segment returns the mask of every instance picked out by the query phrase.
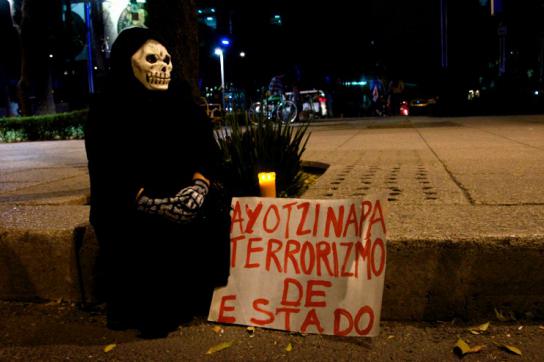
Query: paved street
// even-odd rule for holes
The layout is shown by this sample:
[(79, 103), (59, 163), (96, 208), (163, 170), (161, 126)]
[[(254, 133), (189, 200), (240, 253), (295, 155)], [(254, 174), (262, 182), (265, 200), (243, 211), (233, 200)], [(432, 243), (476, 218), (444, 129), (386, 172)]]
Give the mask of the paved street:
[[(196, 323), (162, 341), (142, 341), (132, 332), (112, 332), (105, 329), (103, 314), (78, 311), (70, 303), (34, 304), (1, 303), (0, 310), (0, 360), (86, 359), (111, 360), (193, 360), (198, 359), (233, 360), (265, 360), (280, 359), (303, 360), (456, 360), (451, 348), (459, 335), (473, 344), (486, 344), (486, 350), (466, 360), (505, 360), (520, 358), (498, 348), (492, 342), (509, 343), (523, 349), (525, 360), (541, 360), (544, 330), (541, 326), (544, 319), (544, 195), (541, 184), (544, 177), (544, 115), (462, 118), (378, 118), (315, 123), (310, 129), (312, 133), (304, 160), (328, 164), (328, 169), (302, 197), (307, 198), (336, 198), (359, 197), (379, 192), (388, 200), (388, 262), (383, 305), (384, 329), (380, 336), (373, 340), (291, 335), (287, 333), (259, 330), (254, 338), (248, 336), (244, 327), (224, 327), (224, 334), (217, 333), (205, 322)], [(75, 300), (79, 295), (72, 259), (75, 230), (86, 226), (88, 215), (88, 181), (83, 141), (56, 141), (0, 145), (0, 296), (38, 295), (45, 299)], [(467, 332), (466, 326), (492, 320), (493, 330), (477, 337)], [(208, 356), (204, 354), (211, 345), (230, 340), (236, 341), (230, 349)], [(495, 309), (516, 317), (517, 321), (498, 322)], [(107, 355), (102, 348), (111, 342), (119, 345)], [(289, 342), (295, 347), (291, 353), (284, 350)], [(458, 315), (469, 321), (460, 323)]]

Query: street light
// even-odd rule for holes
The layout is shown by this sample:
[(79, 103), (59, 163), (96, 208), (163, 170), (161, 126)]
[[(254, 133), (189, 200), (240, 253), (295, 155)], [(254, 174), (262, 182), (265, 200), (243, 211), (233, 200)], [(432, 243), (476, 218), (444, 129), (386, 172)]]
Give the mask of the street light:
[(215, 52), (215, 55), (219, 56), (220, 62), (221, 85), (222, 105), (224, 111), (225, 109), (225, 89), (224, 68), (224, 63), (223, 50), (220, 48), (216, 48), (214, 54)]

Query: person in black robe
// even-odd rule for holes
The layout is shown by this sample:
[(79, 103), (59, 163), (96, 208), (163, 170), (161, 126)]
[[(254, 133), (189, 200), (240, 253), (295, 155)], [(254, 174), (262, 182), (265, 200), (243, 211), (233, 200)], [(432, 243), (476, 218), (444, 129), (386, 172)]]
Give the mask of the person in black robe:
[[(108, 326), (113, 329), (138, 328), (143, 336), (156, 337), (164, 336), (198, 313), (207, 313), (214, 287), (226, 284), (229, 272), (230, 242), (230, 197), (221, 186), (221, 158), (210, 121), (194, 102), (187, 84), (178, 79), (162, 39), (146, 28), (130, 28), (121, 32), (112, 47), (110, 59), (111, 68), (108, 86), (91, 103), (85, 134), (85, 142), (91, 186), (91, 202), (90, 221), (95, 230), (100, 249), (99, 257), (103, 265), (102, 292), (107, 308)], [(135, 56), (153, 71), (138, 72)]]

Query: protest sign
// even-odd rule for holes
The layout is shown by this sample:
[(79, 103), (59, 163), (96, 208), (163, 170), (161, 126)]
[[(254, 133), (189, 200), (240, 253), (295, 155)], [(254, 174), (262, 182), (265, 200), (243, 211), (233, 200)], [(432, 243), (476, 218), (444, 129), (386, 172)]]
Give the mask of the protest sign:
[(316, 200), (273, 198), (233, 198), (231, 221), (231, 271), (227, 286), (215, 290), (208, 318), (211, 321), (255, 326), (307, 333), (315, 333), (345, 336), (374, 336), (378, 335), (386, 262), (386, 223), (383, 210), (383, 202), (377, 196), (366, 199)]

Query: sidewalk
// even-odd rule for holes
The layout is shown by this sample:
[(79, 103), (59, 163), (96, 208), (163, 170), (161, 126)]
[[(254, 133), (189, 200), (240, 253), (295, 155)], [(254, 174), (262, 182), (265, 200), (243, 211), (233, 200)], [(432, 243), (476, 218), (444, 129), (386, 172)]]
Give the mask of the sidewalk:
[[(455, 317), (476, 319), (494, 316), (494, 309), (544, 318), (544, 195), (541, 184), (544, 177), (544, 116), (507, 117), (445, 118), (399, 118), (352, 120), (317, 123), (311, 127), (312, 135), (303, 159), (329, 164), (328, 169), (302, 197), (309, 198), (332, 198), (363, 197), (370, 193), (383, 192), (389, 201), (388, 238), (388, 260), (382, 317), (387, 320), (448, 320)], [(0, 144), (0, 299), (29, 299), (37, 297), (52, 300), (60, 298), (70, 301), (93, 298), (92, 257), (96, 246), (92, 232), (88, 227), (88, 182), (84, 149), (81, 140), (12, 144)]]

